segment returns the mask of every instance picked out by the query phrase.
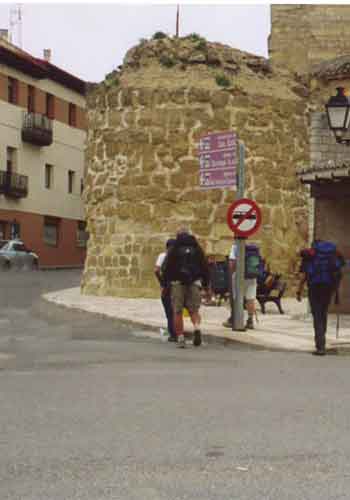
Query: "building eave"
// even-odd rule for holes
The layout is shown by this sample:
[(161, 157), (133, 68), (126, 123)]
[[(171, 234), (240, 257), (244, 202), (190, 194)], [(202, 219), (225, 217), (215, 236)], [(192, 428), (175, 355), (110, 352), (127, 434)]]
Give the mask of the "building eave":
[(86, 82), (54, 65), (48, 62), (49, 61), (39, 60), (45, 67), (47, 71), (49, 76), (46, 77), (64, 86), (81, 94), (82, 95), (86, 95)]
[(296, 175), (302, 183), (306, 184), (310, 184), (325, 181), (332, 182), (336, 182), (343, 179), (350, 179), (350, 165), (344, 165), (342, 166), (323, 167), (317, 166), (305, 167), (299, 170)]
[(0, 45), (0, 63), (13, 68), (28, 75), (38, 79), (47, 78), (47, 72), (44, 66), (43, 66), (32, 57), (14, 52)]
[(326, 81), (335, 80), (340, 80), (349, 78), (350, 74), (350, 55), (344, 55), (324, 61), (316, 65), (311, 69), (310, 74), (312, 76)]
[(9, 50), (6, 46), (0, 45), (0, 63), (13, 68), (34, 78), (39, 79), (48, 79), (60, 84), (84, 96), (86, 93), (86, 83), (82, 80), (50, 63), (47, 61), (32, 57), (31, 55), (21, 50)]

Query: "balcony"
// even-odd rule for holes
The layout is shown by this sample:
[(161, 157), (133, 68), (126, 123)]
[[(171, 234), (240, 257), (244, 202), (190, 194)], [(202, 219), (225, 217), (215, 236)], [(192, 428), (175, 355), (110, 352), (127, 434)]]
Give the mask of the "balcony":
[(27, 196), (28, 192), (28, 176), (22, 175), (17, 174), (6, 171), (0, 171), (0, 194), (3, 194), (8, 197), (13, 198), (22, 198)]
[(30, 143), (39, 146), (48, 146), (52, 144), (53, 140), (52, 121), (44, 115), (37, 113), (25, 112), (23, 117), (22, 134), (22, 141)]

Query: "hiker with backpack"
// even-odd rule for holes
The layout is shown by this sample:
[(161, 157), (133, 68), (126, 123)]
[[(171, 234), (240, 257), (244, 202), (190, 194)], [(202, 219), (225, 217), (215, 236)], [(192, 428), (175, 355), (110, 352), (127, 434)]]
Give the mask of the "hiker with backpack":
[[(261, 274), (263, 266), (263, 261), (260, 254), (259, 247), (252, 243), (245, 245), (245, 268), (244, 291), (244, 295), (246, 307), (248, 314), (248, 318), (245, 327), (247, 329), (254, 329), (254, 315), (256, 314), (255, 303), (257, 287), (257, 277)], [(231, 251), (229, 257), (229, 271), (232, 276), (232, 282), (233, 298), (235, 295), (235, 286), (234, 279), (237, 262), (237, 245), (234, 243), (231, 248)], [(223, 326), (232, 328), (232, 314), (223, 324)]]
[(178, 347), (185, 348), (185, 343), (183, 317), (183, 309), (187, 307), (193, 327), (193, 346), (201, 346), (202, 340), (200, 325), (200, 316), (199, 312), (201, 301), (201, 285), (209, 295), (209, 270), (206, 258), (203, 251), (195, 237), (189, 233), (187, 229), (181, 229), (178, 233), (174, 244), (166, 256), (162, 269), (162, 274), (165, 281), (171, 285), (171, 295), (174, 317), (175, 330), (177, 335)]
[(168, 239), (166, 243), (166, 251), (159, 254), (155, 264), (155, 268), (154, 271), (155, 275), (158, 280), (161, 287), (161, 299), (167, 320), (168, 340), (170, 342), (176, 342), (177, 340), (175, 331), (173, 313), (171, 301), (171, 296), (170, 283), (166, 283), (166, 282), (163, 278), (161, 269), (167, 254), (175, 243), (175, 239)]
[(336, 299), (341, 279), (341, 270), (345, 263), (343, 256), (338, 252), (335, 244), (329, 241), (315, 240), (312, 244), (311, 248), (303, 249), (300, 253), (302, 260), (300, 268), (300, 280), (296, 295), (297, 300), (301, 301), (305, 283), (307, 284), (308, 294), (313, 321), (315, 344), (315, 350), (312, 354), (322, 356), (326, 354), (326, 337), (328, 310), (333, 294), (336, 293)]
[[(245, 247), (244, 276), (244, 294), (245, 304), (248, 314), (248, 318), (244, 328), (247, 329), (254, 330), (254, 315), (256, 314), (255, 305), (257, 282), (257, 278), (262, 271), (263, 261), (261, 257), (259, 247), (252, 243), (248, 243)], [(237, 263), (237, 245), (234, 243), (231, 248), (231, 251), (229, 257), (229, 271), (232, 276), (232, 289), (233, 301), (235, 298), (235, 275)], [(232, 328), (233, 319), (232, 315), (222, 324), (227, 328)]]

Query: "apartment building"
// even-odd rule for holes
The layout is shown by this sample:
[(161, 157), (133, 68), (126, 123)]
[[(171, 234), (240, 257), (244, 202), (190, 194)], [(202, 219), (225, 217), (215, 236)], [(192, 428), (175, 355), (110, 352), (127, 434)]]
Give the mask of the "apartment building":
[(44, 267), (57, 266), (83, 266), (86, 250), (86, 235), (82, 197), (84, 166), (84, 152), (86, 133), (85, 108), (85, 82), (50, 63), (50, 52), (45, 50), (43, 59), (35, 58), (8, 42), (2, 33), (0, 37), (0, 240), (18, 237), (39, 256), (39, 265)]

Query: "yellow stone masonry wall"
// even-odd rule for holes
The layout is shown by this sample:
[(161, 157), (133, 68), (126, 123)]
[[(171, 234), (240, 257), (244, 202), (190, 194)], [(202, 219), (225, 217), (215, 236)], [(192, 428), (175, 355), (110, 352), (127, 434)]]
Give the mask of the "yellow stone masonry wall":
[(338, 5), (324, 4), (316, 5), (294, 4), (286, 5), (271, 5), (271, 33), (269, 41), (269, 55), (273, 64), (274, 63), (286, 66), (291, 70), (300, 73), (306, 73), (313, 64), (340, 56), (350, 54), (350, 5)]
[(165, 242), (182, 224), (188, 226), (199, 239), (207, 253), (228, 254), (232, 240), (232, 234), (226, 224), (226, 211), (236, 194), (230, 190), (200, 191), (198, 185), (199, 166), (197, 148), (199, 136), (211, 131), (236, 130), (246, 147), (247, 190), (246, 195), (259, 203), (263, 213), (263, 227), (254, 239), (260, 243), (263, 254), (274, 269), (290, 277), (296, 269), (296, 249), (305, 242), (305, 222), (307, 218), (306, 194), (295, 175), (296, 167), (306, 161), (308, 148), (307, 123), (303, 90), (297, 83), (281, 74), (265, 74), (266, 61), (226, 47), (213, 47), (219, 55), (226, 54), (228, 66), (237, 65), (235, 74), (225, 69), (233, 84), (224, 90), (215, 83), (216, 65), (199, 64), (183, 67), (165, 68), (158, 64), (154, 54), (159, 44), (153, 43), (137, 58), (138, 66), (134, 67), (136, 49), (125, 58), (133, 64), (124, 70), (115, 84), (101, 84), (88, 96), (88, 116), (89, 124), (85, 189), (86, 213), (90, 238), (82, 287), (85, 294), (156, 297), (159, 289), (153, 273), (156, 256), (164, 249)]

